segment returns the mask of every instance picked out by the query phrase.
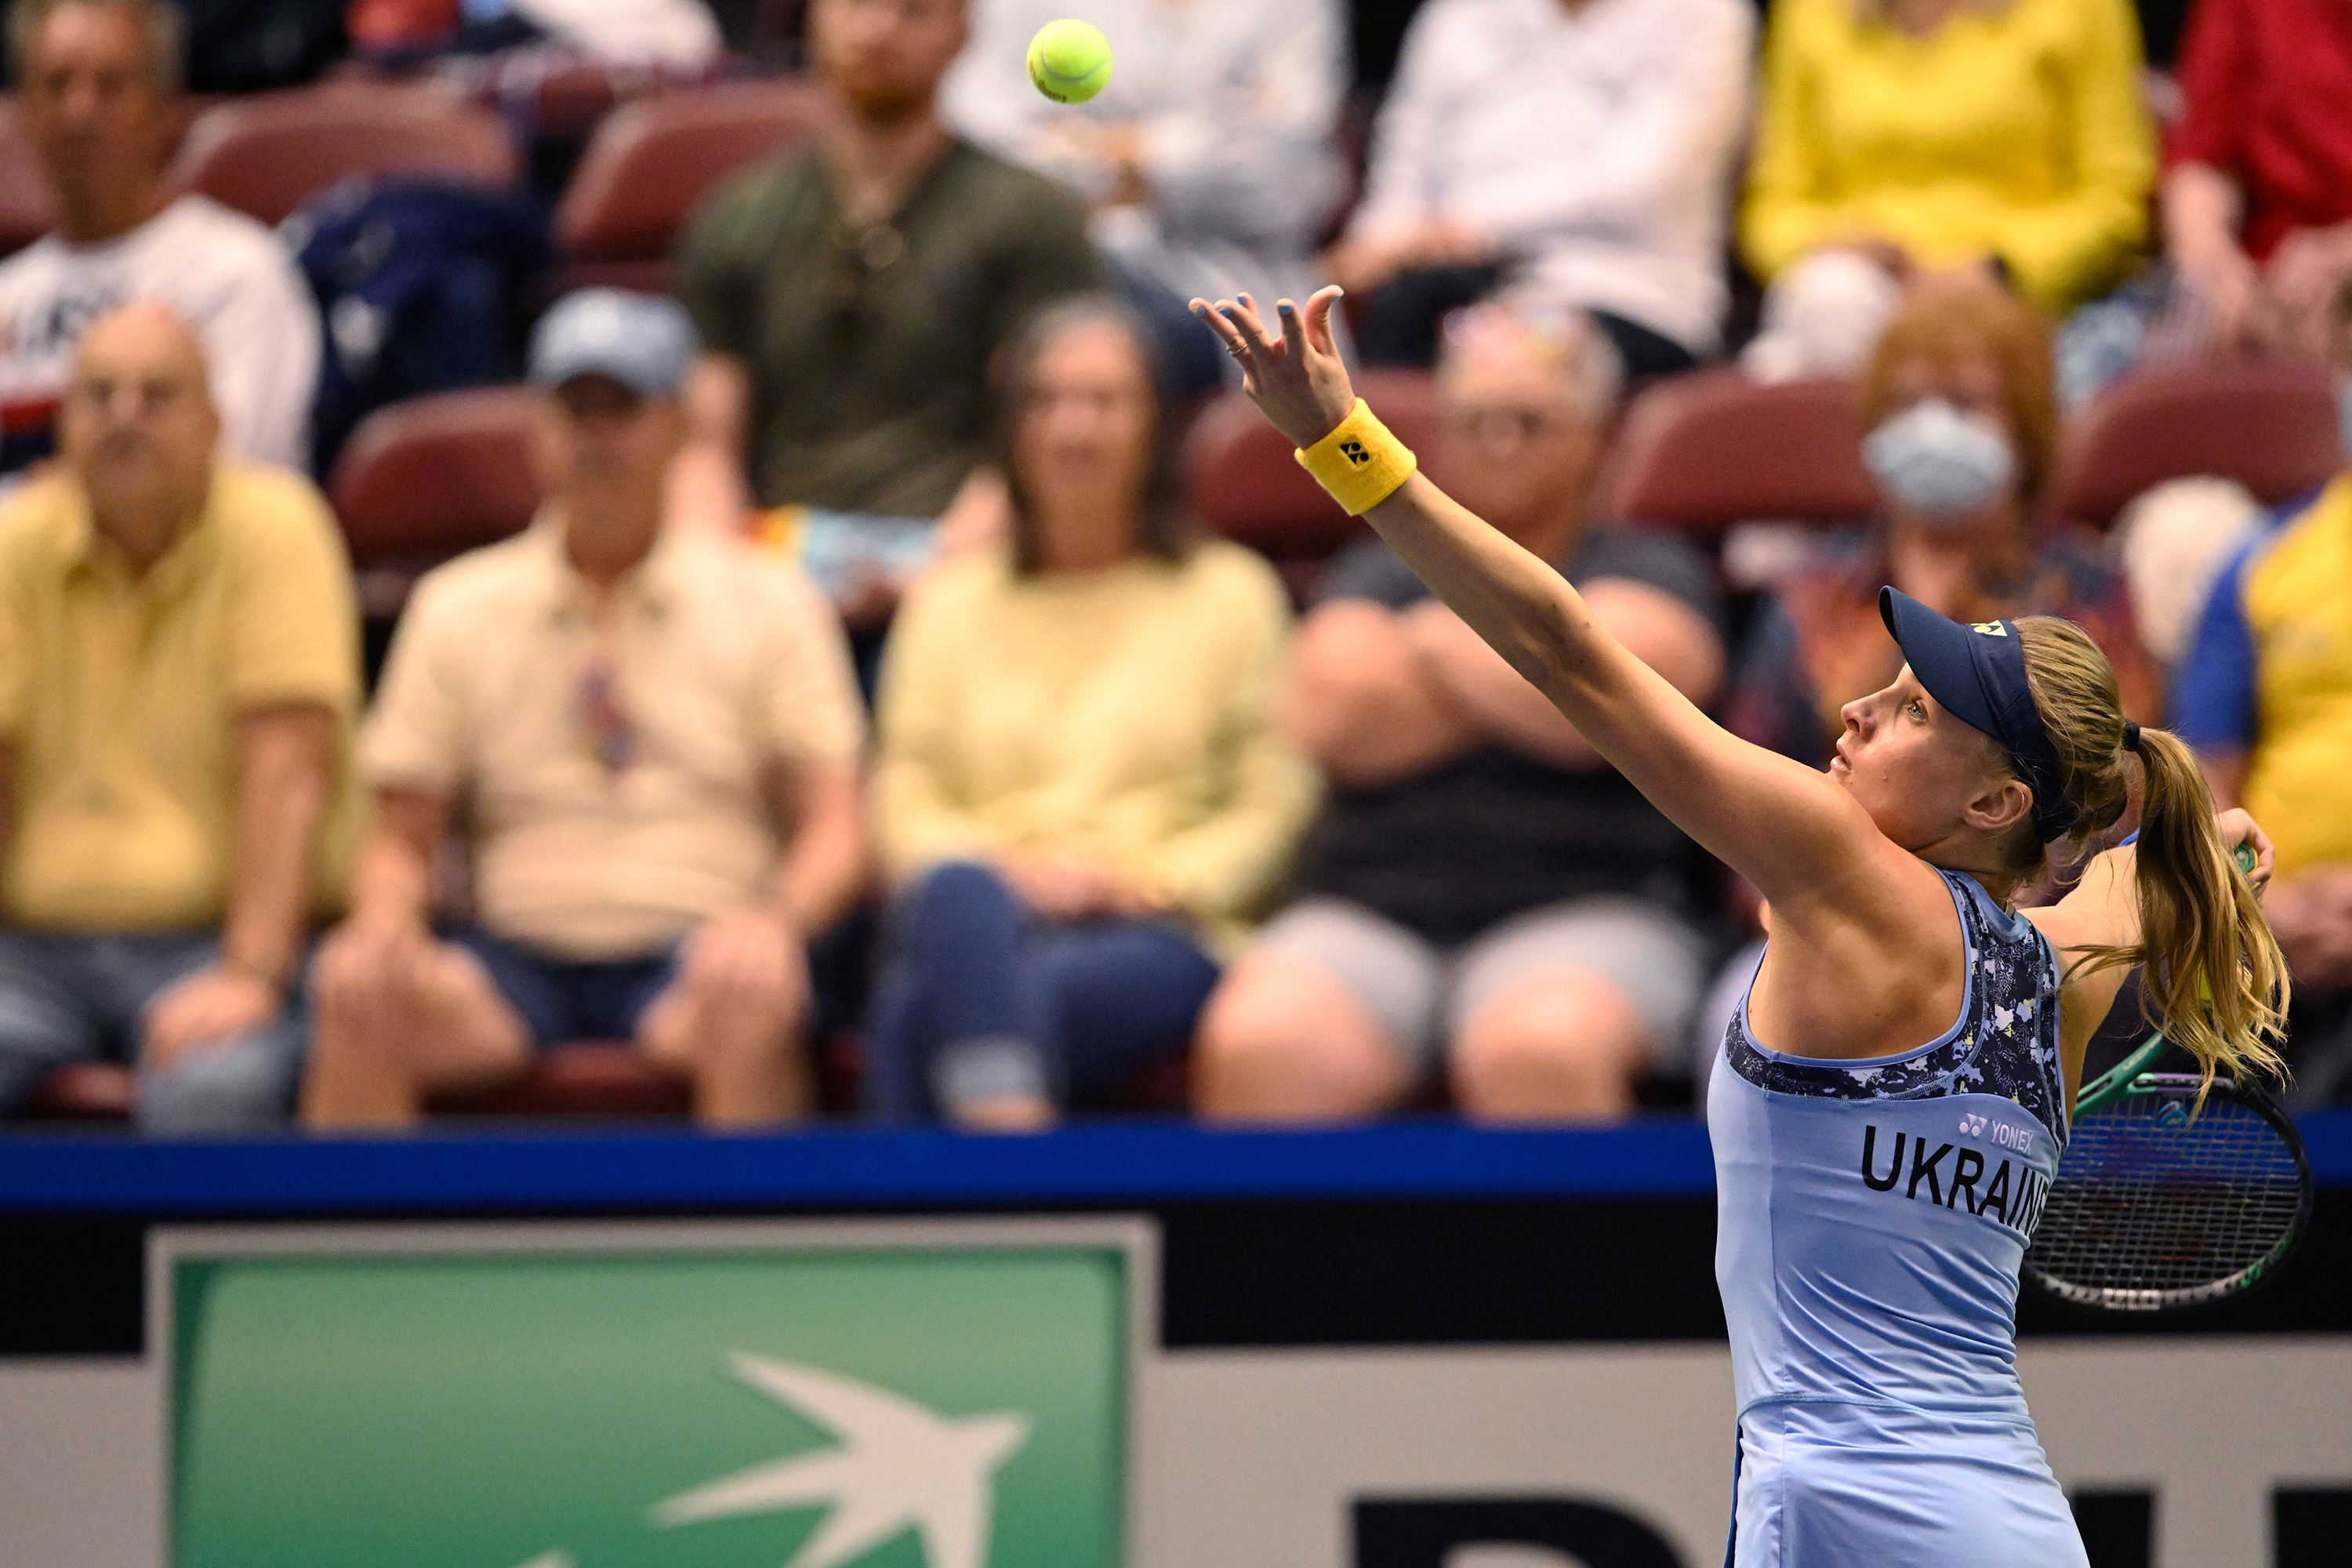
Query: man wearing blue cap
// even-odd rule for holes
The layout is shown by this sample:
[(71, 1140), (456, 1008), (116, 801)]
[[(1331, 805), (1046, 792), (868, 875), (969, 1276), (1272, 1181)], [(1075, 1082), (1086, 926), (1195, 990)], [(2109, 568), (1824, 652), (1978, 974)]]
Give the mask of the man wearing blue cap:
[[(839, 630), (827, 605), (797, 569), (704, 530), (664, 525), (664, 479), (688, 435), (679, 395), (697, 352), (690, 322), (673, 300), (593, 289), (567, 298), (541, 321), (531, 346), (530, 377), (547, 392), (535, 454), (549, 500), (530, 531), (443, 566), (421, 582), (398, 630), (358, 757), (378, 803), (348, 919), (322, 948), (314, 982), (315, 1036), (303, 1112), (319, 1128), (412, 1121), (433, 1089), (480, 1085), (521, 1069), (533, 1049), (570, 1039), (624, 1039), (691, 1083), (698, 1117), (711, 1124), (773, 1124), (805, 1110), (806, 940), (847, 908), (866, 864), (856, 776), (863, 720)], [(435, 933), (430, 925), (433, 852), (454, 820), (468, 835), (476, 922)]]

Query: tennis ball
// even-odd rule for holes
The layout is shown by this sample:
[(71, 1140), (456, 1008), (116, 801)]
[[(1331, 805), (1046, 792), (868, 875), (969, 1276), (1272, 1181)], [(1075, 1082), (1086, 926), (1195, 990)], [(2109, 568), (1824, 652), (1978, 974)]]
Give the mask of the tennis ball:
[(1113, 64), (1109, 42), (1099, 29), (1085, 21), (1064, 19), (1048, 23), (1034, 36), (1027, 52), (1027, 70), (1033, 83), (1045, 97), (1062, 103), (1084, 102), (1096, 97), (1108, 82)]

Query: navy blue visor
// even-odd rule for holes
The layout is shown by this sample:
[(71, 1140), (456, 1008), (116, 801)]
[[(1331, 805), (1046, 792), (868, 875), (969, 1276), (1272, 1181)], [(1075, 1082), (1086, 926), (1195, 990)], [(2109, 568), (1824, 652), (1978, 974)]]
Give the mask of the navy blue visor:
[(2016, 624), (2006, 620), (1964, 625), (1949, 619), (1891, 586), (1884, 586), (1878, 598), (1882, 617), (1922, 686), (1946, 710), (2000, 743), (2032, 792), (2033, 826), (2044, 844), (2063, 837), (2080, 815), (2062, 791), (2063, 771), (2055, 747), (2034, 705)]

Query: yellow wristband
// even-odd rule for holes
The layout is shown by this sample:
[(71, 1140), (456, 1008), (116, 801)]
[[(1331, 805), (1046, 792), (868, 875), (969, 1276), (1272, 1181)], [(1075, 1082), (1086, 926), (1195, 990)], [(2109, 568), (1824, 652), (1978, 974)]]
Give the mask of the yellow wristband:
[(1296, 458), (1349, 514), (1360, 516), (1391, 496), (1417, 469), (1417, 458), (1374, 415), (1360, 397), (1345, 420), (1312, 447), (1297, 450)]

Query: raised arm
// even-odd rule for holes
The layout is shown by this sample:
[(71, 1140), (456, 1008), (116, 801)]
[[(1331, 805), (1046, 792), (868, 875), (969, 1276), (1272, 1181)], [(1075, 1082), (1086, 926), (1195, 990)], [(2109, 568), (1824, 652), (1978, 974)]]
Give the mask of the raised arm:
[[(1415, 474), (1366, 514), (1378, 531), (1449, 606), (1556, 707), (1593, 747), (1690, 836), (1758, 885), (1786, 919), (1824, 900), (1841, 901), (1848, 918), (1866, 918), (1895, 862), (1917, 863), (1885, 838), (1860, 806), (1828, 778), (1730, 735), (1607, 631), (1582, 598), (1557, 572)], [(1299, 310), (1282, 302), (1282, 337), (1271, 340), (1249, 302), (1194, 303), (1194, 310), (1243, 361), (1245, 388), (1279, 429), (1303, 449), (1322, 441), (1348, 416), (1355, 398), (1331, 338), (1328, 315), (1339, 290), (1327, 288)]]

